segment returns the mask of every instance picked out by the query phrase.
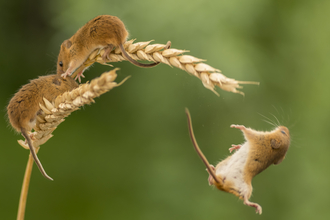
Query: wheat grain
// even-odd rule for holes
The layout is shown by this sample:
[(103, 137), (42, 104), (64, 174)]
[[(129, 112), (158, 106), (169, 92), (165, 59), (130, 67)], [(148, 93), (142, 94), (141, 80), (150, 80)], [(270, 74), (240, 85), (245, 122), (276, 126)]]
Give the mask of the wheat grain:
[[(72, 112), (78, 110), (82, 106), (94, 102), (94, 98), (95, 98), (107, 92), (116, 87), (120, 86), (128, 77), (118, 84), (119, 83), (114, 82), (117, 76), (116, 72), (117, 68), (110, 71), (102, 74), (101, 76), (93, 80), (89, 83), (82, 84), (77, 88), (71, 91), (63, 93), (64, 94), (58, 96), (53, 103), (44, 98), (42, 103), (40, 103), (41, 113), (37, 116), (37, 120), (36, 125), (34, 128), (34, 132), (29, 134), (32, 138), (33, 145), (36, 149), (47, 141), (53, 136), (52, 133), (57, 127), (61, 123), (63, 122), (65, 117), (69, 116)], [(18, 142), (23, 148), (29, 149), (26, 143), (22, 140), (18, 140)]]
[[(131, 40), (124, 43), (124, 48), (131, 57), (136, 60), (143, 60), (155, 62), (158, 62), (181, 69), (200, 79), (205, 87), (209, 89), (219, 96), (219, 95), (215, 90), (215, 86), (219, 87), (223, 90), (244, 95), (242, 91), (236, 90), (242, 88), (241, 84), (252, 84), (259, 85), (259, 82), (243, 81), (239, 81), (229, 78), (222, 74), (220, 70), (212, 67), (202, 62), (205, 60), (194, 57), (190, 55), (182, 55), (182, 54), (190, 51), (171, 48), (172, 49), (165, 49), (166, 45), (164, 44), (150, 44), (151, 41), (133, 43), (135, 40)], [(105, 65), (109, 62), (118, 62), (126, 60), (122, 55), (120, 49), (118, 47), (110, 53), (109, 58), (105, 63), (101, 56), (104, 54), (104, 49), (99, 49), (93, 52), (81, 67), (76, 72), (76, 73), (93, 64), (95, 62)], [(74, 78), (76, 74), (73, 75)]]

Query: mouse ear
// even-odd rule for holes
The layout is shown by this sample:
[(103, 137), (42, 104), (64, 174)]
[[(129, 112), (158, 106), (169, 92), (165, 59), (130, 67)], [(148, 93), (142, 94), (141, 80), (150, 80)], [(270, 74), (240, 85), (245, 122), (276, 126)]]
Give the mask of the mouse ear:
[(270, 142), (272, 148), (275, 149), (279, 148), (281, 145), (281, 143), (275, 139), (271, 139)]
[(65, 40), (63, 43), (63, 44), (66, 48), (70, 48), (72, 46), (72, 42), (69, 40)]
[(52, 81), (52, 83), (58, 86), (62, 85), (61, 84), (61, 82), (58, 77), (55, 77)]

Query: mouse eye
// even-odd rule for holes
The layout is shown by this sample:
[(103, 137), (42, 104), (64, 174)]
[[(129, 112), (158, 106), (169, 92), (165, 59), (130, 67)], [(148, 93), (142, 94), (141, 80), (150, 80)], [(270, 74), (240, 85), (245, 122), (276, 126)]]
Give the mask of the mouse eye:
[(60, 60), (59, 64), (62, 68), (63, 66), (63, 62), (61, 61)]
[(286, 135), (285, 131), (281, 130), (281, 133)]

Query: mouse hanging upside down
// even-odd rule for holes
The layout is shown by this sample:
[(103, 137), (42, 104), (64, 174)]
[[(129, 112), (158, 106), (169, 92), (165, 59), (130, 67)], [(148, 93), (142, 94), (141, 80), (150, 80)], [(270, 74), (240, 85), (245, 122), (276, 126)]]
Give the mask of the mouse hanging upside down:
[(234, 149), (237, 151), (220, 162), (215, 167), (210, 164), (200, 149), (194, 136), (190, 113), (187, 108), (186, 111), (190, 136), (195, 149), (207, 168), (209, 175), (208, 179), (209, 185), (214, 185), (220, 190), (231, 193), (243, 200), (244, 204), (255, 208), (257, 213), (262, 214), (262, 207), (258, 204), (249, 201), (252, 193), (252, 178), (264, 170), (272, 164), (278, 164), (282, 162), (290, 145), (290, 136), (288, 128), (283, 126), (279, 126), (270, 132), (255, 131), (242, 125), (231, 125), (232, 128), (236, 128), (242, 131), (246, 141), (245, 143), (238, 145), (233, 145), (229, 150), (231, 153)]

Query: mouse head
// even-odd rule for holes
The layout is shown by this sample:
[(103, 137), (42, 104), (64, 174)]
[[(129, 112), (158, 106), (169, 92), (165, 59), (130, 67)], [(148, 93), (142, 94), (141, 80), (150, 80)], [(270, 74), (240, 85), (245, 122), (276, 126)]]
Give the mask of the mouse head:
[(277, 150), (278, 158), (279, 159), (275, 160), (274, 164), (279, 164), (285, 157), (285, 155), (290, 145), (290, 134), (288, 128), (284, 126), (278, 126), (272, 133), (271, 131), (270, 145), (276, 152)]
[(61, 74), (65, 73), (68, 68), (73, 55), (74, 55), (72, 51), (73, 51), (72, 41), (68, 40), (65, 40), (61, 45), (60, 52), (58, 57), (57, 66), (57, 74)]
[(287, 128), (284, 126), (279, 126), (273, 131), (274, 135), (270, 140), (271, 146), (274, 149), (284, 148), (288, 148), (290, 144), (290, 134), (288, 128)]

